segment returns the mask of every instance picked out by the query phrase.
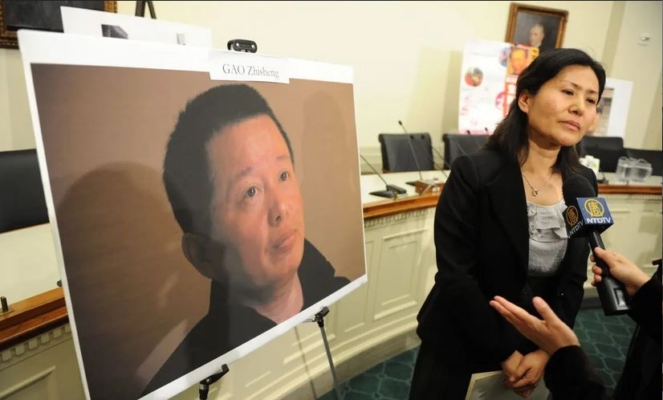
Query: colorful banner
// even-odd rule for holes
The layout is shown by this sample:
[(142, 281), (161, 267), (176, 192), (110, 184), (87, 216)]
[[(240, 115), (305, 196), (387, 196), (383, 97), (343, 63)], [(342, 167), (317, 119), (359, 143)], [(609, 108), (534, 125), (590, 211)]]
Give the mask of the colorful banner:
[(500, 42), (484, 41), (468, 41), (465, 47), (461, 71), (459, 119), (459, 131), (474, 134), (481, 134), (492, 133), (497, 125), (504, 117), (508, 111), (509, 106), (515, 97), (517, 76), (538, 56), (538, 49), (531, 47)]

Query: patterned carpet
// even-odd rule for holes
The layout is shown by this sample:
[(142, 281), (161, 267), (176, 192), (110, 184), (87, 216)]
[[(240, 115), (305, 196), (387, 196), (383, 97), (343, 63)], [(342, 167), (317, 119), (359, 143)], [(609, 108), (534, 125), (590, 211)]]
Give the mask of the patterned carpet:
[[(611, 392), (619, 379), (635, 324), (628, 316), (620, 316), (604, 317), (602, 309), (593, 309), (580, 310), (574, 329), (583, 348), (588, 353), (593, 364), (599, 372), (606, 386)], [(390, 359), (341, 384), (340, 388), (342, 400), (402, 400), (408, 398), (410, 381), (418, 349), (418, 347)], [(338, 400), (333, 391), (318, 398), (322, 400)]]

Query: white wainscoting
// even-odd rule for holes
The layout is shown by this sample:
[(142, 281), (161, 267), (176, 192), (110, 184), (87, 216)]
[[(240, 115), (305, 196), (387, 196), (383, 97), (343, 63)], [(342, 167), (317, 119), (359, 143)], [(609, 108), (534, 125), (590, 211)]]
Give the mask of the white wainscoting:
[(70, 328), (68, 324), (54, 329), (37, 337), (0, 352), (0, 400), (66, 400), (83, 398), (83, 391)]
[(662, 209), (661, 196), (650, 195), (612, 194), (604, 196), (608, 203), (609, 208), (615, 223), (601, 235), (606, 248), (623, 254), (651, 275), (655, 270), (651, 263), (653, 259), (661, 258), (663, 237), (662, 232)]
[[(433, 235), (434, 207), (366, 220), (364, 225), (368, 266), (368, 283), (334, 305), (326, 319), (326, 329), (339, 378), (343, 382), (382, 361), (419, 344), (414, 331), (416, 327), (416, 315), (432, 284), (436, 268)], [(308, 400), (316, 398), (332, 389), (332, 381), (319, 329), (316, 323), (305, 323), (231, 365), (229, 374), (211, 387), (209, 399), (267, 400), (284, 398)], [(69, 328), (65, 326), (0, 353), (0, 399), (22, 400), (45, 399), (75, 400), (84, 398)], [(606, 195), (616, 223), (603, 236), (606, 247), (615, 249), (635, 260), (645, 269), (653, 257), (661, 257), (661, 197), (638, 195)], [(174, 398), (180, 400), (198, 400), (198, 387), (194, 386)], [(595, 289), (587, 285), (587, 296), (595, 296)]]

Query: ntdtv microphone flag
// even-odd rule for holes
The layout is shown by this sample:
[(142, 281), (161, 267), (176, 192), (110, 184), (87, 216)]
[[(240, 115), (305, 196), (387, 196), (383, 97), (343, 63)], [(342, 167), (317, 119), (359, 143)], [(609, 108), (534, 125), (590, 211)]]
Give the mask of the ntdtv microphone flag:
[[(605, 249), (600, 234), (613, 224), (613, 219), (604, 198), (596, 197), (573, 197), (566, 199), (567, 207), (564, 214), (568, 234), (570, 238), (577, 237), (585, 237), (589, 239), (590, 247), (593, 253), (596, 246)], [(597, 288), (604, 314), (608, 316), (627, 313), (630, 308), (628, 304), (629, 299), (623, 285), (611, 276), (607, 264), (594, 254), (596, 263), (602, 270), (602, 281)]]
[(613, 224), (613, 219), (610, 213), (604, 198), (594, 197), (589, 197), (585, 198), (578, 198), (573, 201), (574, 204), (570, 204), (565, 211), (565, 220), (569, 237), (574, 237), (585, 234), (590, 229), (599, 233), (604, 231)]

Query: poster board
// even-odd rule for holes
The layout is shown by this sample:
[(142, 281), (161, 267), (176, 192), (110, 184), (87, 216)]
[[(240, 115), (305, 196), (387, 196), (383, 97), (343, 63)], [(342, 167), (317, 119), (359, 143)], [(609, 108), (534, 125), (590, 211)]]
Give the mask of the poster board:
[(506, 116), (509, 106), (515, 97), (517, 76), (539, 55), (537, 48), (501, 42), (473, 40), (466, 43), (463, 54), (460, 82), (459, 131), (474, 134), (491, 134), (499, 122)]
[[(197, 47), (27, 31), (20, 31), (19, 37), (40, 167), (73, 336), (87, 398), (167, 399), (219, 371), (222, 364), (230, 364), (274, 339), (361, 286), (367, 280), (351, 68), (308, 61), (211, 50)], [(267, 318), (269, 308), (247, 305), (268, 303), (281, 280), (258, 268), (247, 258), (276, 250), (275, 260), (298, 261), (273, 270), (299, 277), (302, 296), (289, 290), (295, 301), (285, 303), (278, 316)], [(230, 85), (258, 103), (259, 113), (216, 128), (218, 110), (243, 102), (207, 103), (208, 98), (219, 99)], [(197, 152), (172, 150), (186, 161), (167, 169), (167, 149), (179, 149), (173, 133), (211, 130), (211, 136)], [(230, 203), (218, 200), (230, 198), (238, 202), (264, 194), (263, 218), (229, 224), (242, 210), (227, 212)], [(227, 188), (255, 173), (260, 176), (237, 196)], [(228, 155), (246, 154), (231, 164), (246, 166), (231, 177), (224, 173)], [(293, 183), (297, 179), (301, 201), (297, 200), (297, 186), (290, 186), (289, 202), (282, 201), (276, 186)], [(274, 235), (264, 233), (296, 215), (303, 220)], [(257, 80), (236, 81), (238, 71), (263, 71)], [(177, 189), (193, 181), (210, 192)], [(190, 196), (176, 207), (171, 193)], [(261, 98), (267, 103), (274, 117), (264, 115)], [(164, 182), (179, 181), (169, 193)], [(289, 138), (290, 148), (284, 147), (284, 134)], [(184, 228), (188, 217), (193, 228)], [(242, 244), (253, 250), (243, 253)], [(231, 145), (234, 139), (245, 147)], [(297, 287), (290, 278), (287, 287)]]
[(587, 133), (590, 136), (614, 136), (624, 138), (633, 87), (633, 82), (611, 78), (607, 78), (604, 91), (597, 108), (599, 116), (598, 122), (595, 130)]
[(61, 10), (64, 33), (69, 34), (86, 35), (122, 39), (148, 41), (159, 43), (202, 47), (207, 48), (212, 48), (212, 34), (211, 29), (205, 27), (145, 18), (138, 18), (130, 16), (63, 6)]

